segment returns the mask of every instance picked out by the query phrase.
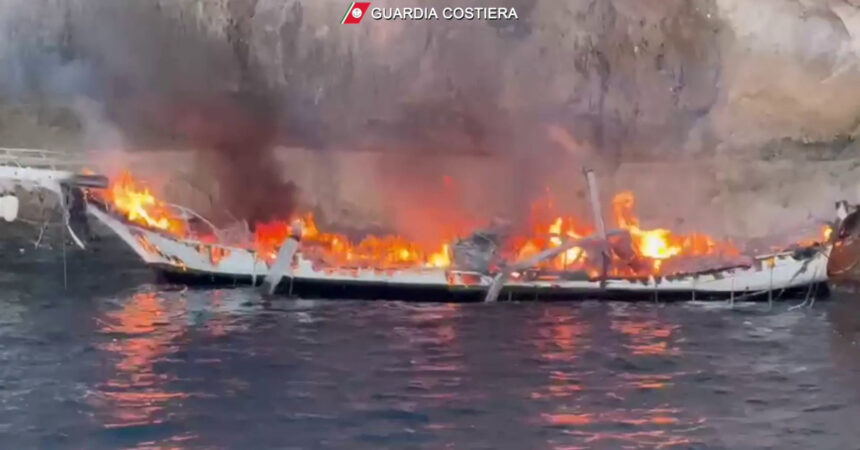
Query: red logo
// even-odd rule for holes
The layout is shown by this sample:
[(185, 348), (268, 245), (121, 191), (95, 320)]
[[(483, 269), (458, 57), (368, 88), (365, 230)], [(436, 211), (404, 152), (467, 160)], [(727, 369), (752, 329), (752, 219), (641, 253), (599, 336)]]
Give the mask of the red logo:
[(342, 24), (357, 24), (361, 22), (365, 15), (370, 5), (370, 2), (353, 2), (343, 17)]

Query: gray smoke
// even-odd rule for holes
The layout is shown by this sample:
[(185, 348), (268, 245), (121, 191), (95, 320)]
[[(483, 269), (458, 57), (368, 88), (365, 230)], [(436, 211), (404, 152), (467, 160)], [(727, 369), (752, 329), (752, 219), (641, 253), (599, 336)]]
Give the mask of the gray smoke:
[[(382, 155), (373, 166), (350, 168), (380, 186), (382, 202), (401, 212), (436, 201), (440, 211), (452, 200), (433, 194), (447, 175), (463, 186), (462, 208), (485, 218), (497, 213), (525, 217), (529, 203), (549, 186), (570, 194), (566, 204), (581, 204), (581, 165), (593, 165), (610, 178), (609, 188), (639, 187), (645, 197), (666, 198), (666, 192), (696, 193), (649, 209), (687, 216), (720, 217), (735, 208), (752, 210), (747, 195), (725, 190), (726, 173), (748, 166), (744, 163), (711, 163), (723, 172), (704, 169), (694, 190), (673, 177), (660, 176), (661, 185), (644, 181), (655, 175), (621, 167), (640, 161), (702, 160), (725, 156), (759, 159), (760, 152), (779, 146), (817, 151), (853, 139), (860, 108), (857, 57), (858, 9), (849, 2), (706, 0), (579, 0), (564, 2), (541, 0), (470, 1), (457, 4), (517, 7), (519, 22), (364, 22), (353, 27), (338, 24), (349, 2), (316, 0), (133, 1), (97, 0), (0, 0), (4, 36), (0, 64), (0, 94), (7, 103), (34, 96), (58, 103), (81, 97), (98, 104), (98, 115), (110, 126), (94, 127), (90, 118), (81, 125), (97, 136), (104, 130), (119, 130), (124, 147), (192, 149), (209, 155), (207, 168), (219, 181), (222, 200), (232, 214), (253, 220), (288, 214), (295, 203), (295, 188), (285, 181), (271, 150), (279, 146), (307, 148), (317, 152), (371, 150)], [(767, 193), (781, 199), (810, 191), (809, 183), (796, 188), (777, 186)], [(373, 7), (405, 6), (399, 1), (377, 1)], [(822, 189), (822, 204), (841, 189)], [(444, 6), (435, 1), (420, 0), (409, 6)], [(752, 191), (755, 183), (746, 181), (733, 189)], [(429, 215), (422, 222), (444, 221), (443, 215)], [(790, 217), (772, 212), (782, 223)], [(310, 194), (328, 191), (315, 186)]]
[[(162, 10), (158, 2), (116, 2), (104, 0), (71, 0), (59, 2), (19, 2), (6, 9), (5, 30), (12, 41), (4, 51), (2, 92), (11, 99), (41, 98), (45, 103), (66, 104), (76, 112), (84, 131), (84, 146), (89, 150), (118, 149), (184, 148), (210, 153), (212, 177), (219, 179), (222, 205), (232, 214), (252, 222), (289, 216), (294, 206), (294, 186), (281, 180), (281, 174), (271, 155), (272, 146), (279, 141), (282, 110), (277, 94), (260, 81), (243, 39), (244, 27), (241, 21), (230, 24), (228, 39), (217, 39)], [(34, 31), (30, 28), (52, 18), (59, 22)]]

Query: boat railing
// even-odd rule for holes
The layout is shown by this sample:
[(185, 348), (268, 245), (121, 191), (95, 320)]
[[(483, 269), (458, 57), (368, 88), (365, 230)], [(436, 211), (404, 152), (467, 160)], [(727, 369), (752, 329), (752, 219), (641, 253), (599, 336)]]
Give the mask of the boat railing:
[(246, 221), (239, 221), (227, 228), (220, 228), (203, 216), (190, 208), (176, 204), (168, 203), (167, 205), (184, 220), (195, 219), (199, 221), (209, 228), (220, 244), (227, 245), (241, 245), (246, 244), (252, 241), (253, 235), (250, 231)]
[(0, 166), (9, 166), (23, 168), (33, 168), (63, 171), (79, 172), (86, 167), (88, 161), (71, 157), (67, 152), (37, 149), (9, 148), (0, 147)]

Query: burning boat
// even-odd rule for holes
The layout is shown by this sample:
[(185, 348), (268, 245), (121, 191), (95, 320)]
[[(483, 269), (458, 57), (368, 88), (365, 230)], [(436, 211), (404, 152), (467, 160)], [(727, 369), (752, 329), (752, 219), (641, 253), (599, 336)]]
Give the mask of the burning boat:
[(87, 189), (87, 212), (125, 242), (141, 259), (168, 279), (184, 283), (265, 284), (270, 292), (318, 298), (351, 298), (450, 301), (532, 300), (609, 298), (681, 300), (776, 298), (794, 291), (806, 291), (827, 281), (827, 264), (830, 251), (829, 227), (824, 227), (820, 238), (773, 251), (753, 253), (741, 252), (735, 245), (700, 234), (678, 235), (666, 229), (643, 229), (634, 214), (635, 198), (629, 191), (616, 194), (611, 205), (615, 229), (606, 229), (592, 175), (587, 174), (592, 202), (594, 225), (562, 215), (544, 222), (534, 221), (534, 232), (527, 235), (512, 233), (499, 223), (429, 249), (397, 236), (370, 236), (357, 243), (341, 235), (320, 232), (311, 213), (289, 221), (255, 224), (252, 230), (245, 222), (223, 230), (192, 210), (163, 202), (127, 173), (113, 179), (105, 189)]
[[(446, 301), (474, 301), (605, 298), (685, 300), (775, 298), (795, 290), (807, 290), (826, 281), (831, 248), (830, 227), (823, 228), (821, 237), (775, 251), (741, 252), (732, 242), (723, 242), (703, 234), (679, 235), (668, 229), (644, 229), (634, 214), (635, 198), (629, 191), (616, 194), (612, 202), (613, 230), (605, 226), (593, 174), (586, 172), (593, 215), (593, 224), (575, 218), (543, 213), (531, 218), (532, 231), (514, 233), (506, 223), (496, 223), (486, 229), (470, 232), (430, 249), (398, 236), (369, 236), (355, 244), (344, 235), (320, 232), (312, 213), (287, 221), (255, 224), (252, 230), (244, 221), (223, 230), (190, 209), (162, 201), (127, 171), (111, 179), (83, 171), (80, 164), (70, 164), (62, 155), (45, 151), (4, 149), (0, 156), (0, 216), (9, 222), (16, 219), (18, 207), (15, 189), (43, 189), (55, 194), (63, 211), (63, 228), (74, 243), (83, 249), (89, 231), (88, 218), (94, 218), (118, 237), (148, 265), (169, 279), (186, 283), (265, 284), (270, 292), (320, 298), (354, 298)], [(851, 235), (855, 223), (842, 204), (836, 229)]]

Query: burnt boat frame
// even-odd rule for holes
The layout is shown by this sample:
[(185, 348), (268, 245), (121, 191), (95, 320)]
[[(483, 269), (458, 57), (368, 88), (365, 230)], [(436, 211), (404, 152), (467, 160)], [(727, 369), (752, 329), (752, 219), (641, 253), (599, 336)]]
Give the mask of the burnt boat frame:
[[(316, 269), (299, 251), (289, 255), (288, 268), (273, 281), (274, 291), (281, 294), (323, 298), (389, 299), (410, 301), (463, 302), (490, 301), (489, 291), (502, 300), (576, 300), (599, 299), (652, 300), (768, 300), (802, 293), (827, 292), (827, 288), (819, 289), (828, 279), (828, 263), (832, 249), (843, 242), (831, 237), (830, 242), (805, 248), (799, 251), (757, 256), (751, 266), (721, 268), (682, 275), (650, 277), (646, 279), (617, 279), (601, 276), (599, 280), (577, 278), (566, 272), (553, 279), (525, 279), (511, 269), (525, 262), (516, 263), (503, 272), (492, 274), (459, 271), (455, 269), (417, 268), (394, 270), (339, 268)], [(270, 264), (248, 248), (182, 239), (131, 222), (115, 213), (106, 205), (84, 199), (81, 212), (106, 226), (163, 279), (190, 285), (218, 286), (259, 285), (269, 276)], [(13, 186), (45, 189), (59, 195), (61, 208), (65, 209), (63, 229), (79, 247), (85, 248), (70, 223), (72, 205), (66, 199), (70, 190), (105, 187), (108, 179), (95, 175), (80, 175), (71, 168), (76, 164), (59, 160), (54, 153), (34, 150), (0, 149), (0, 179), (11, 181)], [(837, 235), (842, 234), (843, 221), (848, 215), (848, 206), (843, 202), (837, 205)], [(201, 215), (176, 205), (170, 205), (202, 219), (211, 226)], [(599, 207), (594, 199), (595, 216), (600, 217)], [(600, 234), (604, 240), (609, 231), (602, 230)], [(560, 248), (545, 250), (546, 256)], [(577, 245), (571, 241), (562, 245)]]
[[(568, 279), (528, 280), (521, 277), (504, 280), (498, 295), (499, 300), (533, 301), (605, 299), (663, 301), (702, 300), (772, 300), (788, 295), (828, 291), (820, 287), (826, 280), (826, 268), (830, 245), (824, 245), (756, 257), (752, 265), (720, 268), (696, 273), (634, 279), (630, 278), (602, 278), (598, 280)], [(449, 269), (419, 268), (396, 270), (383, 270), (344, 268), (317, 268), (298, 251), (291, 259), (291, 266), (275, 283), (275, 294), (311, 298), (358, 299), (451, 302), (475, 302), (486, 300), (486, 294), (500, 276)], [(166, 281), (198, 286), (255, 286), (263, 283), (273, 264), (257, 257), (254, 251), (244, 248), (179, 239), (125, 220), (95, 204), (88, 204), (88, 213), (112, 230), (118, 236)]]

